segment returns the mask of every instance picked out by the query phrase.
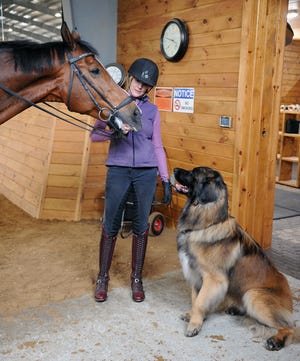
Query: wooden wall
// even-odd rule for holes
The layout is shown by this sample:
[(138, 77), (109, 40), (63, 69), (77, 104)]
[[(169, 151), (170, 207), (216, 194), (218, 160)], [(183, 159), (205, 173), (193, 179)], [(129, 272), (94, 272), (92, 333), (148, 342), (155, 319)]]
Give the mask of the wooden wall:
[[(139, 0), (130, 1), (119, 0), (118, 59), (127, 67), (135, 58), (143, 56), (151, 58), (158, 63), (161, 73), (158, 86), (182, 87), (195, 87), (195, 114), (172, 113), (161, 113), (163, 138), (171, 171), (174, 166), (181, 166), (189, 168), (200, 165), (208, 165), (221, 171), (229, 188), (230, 206), (232, 213), (246, 230), (264, 247), (269, 247), (271, 243), (275, 180), (276, 154), (281, 85), (283, 54), (285, 37), (287, 0), (265, 0), (259, 2), (255, 0), (225, 0), (181, 1), (164, 2), (152, 0), (146, 2)], [(190, 32), (190, 45), (184, 58), (178, 63), (167, 62), (161, 55), (159, 40), (164, 24), (173, 17), (179, 17), (187, 22)], [(175, 195), (172, 207), (165, 211), (170, 222), (176, 222), (180, 210), (185, 200), (182, 196)], [(222, 114), (232, 116), (232, 129), (219, 128), (219, 118)]]
[[(2, 125), (0, 135), (0, 192), (15, 204), (34, 217), (43, 219), (78, 220), (86, 218), (98, 218), (103, 212), (104, 204), (102, 198), (104, 192), (106, 167), (104, 165), (107, 149), (107, 144), (90, 143), (89, 133), (83, 130), (33, 108), (30, 108)], [(94, 122), (91, 118), (75, 114), (79, 118), (87, 122)], [(63, 104), (54, 103), (57, 108), (69, 113)]]
[[(118, 60), (128, 69), (132, 61), (139, 57), (148, 57), (156, 62), (161, 70), (157, 86), (180, 87), (190, 87), (195, 88), (194, 114), (167, 112), (161, 112), (162, 136), (167, 155), (170, 174), (176, 166), (189, 169), (200, 165), (213, 167), (220, 170), (225, 179), (231, 195), (234, 163), (234, 146), (239, 68), (241, 32), (242, 4), (241, 0), (189, 1), (181, 1), (163, 2), (152, 0), (145, 2), (137, 0), (131, 1), (119, 0), (118, 43)], [(181, 18), (187, 22), (190, 35), (189, 46), (186, 54), (180, 62), (176, 63), (167, 62), (163, 57), (160, 51), (160, 38), (161, 32), (166, 22), (173, 17)], [(174, 225), (178, 217), (178, 213), (185, 200), (183, 196), (173, 196), (173, 207), (167, 210), (162, 209), (167, 215), (170, 223)], [(226, 129), (219, 126), (219, 115), (226, 115), (232, 117), (232, 128)]]
[(39, 217), (40, 212), (41, 200), (44, 190), (45, 182), (47, 181), (48, 171), (51, 154), (52, 143), (54, 132), (54, 122), (49, 116), (39, 112), (29, 109), (10, 120), (1, 126), (0, 139), (0, 192), (15, 204), (34, 217)]
[(82, 193), (83, 195), (82, 201), (81, 216), (84, 219), (98, 219), (103, 216), (104, 204), (105, 185), (106, 169), (105, 164), (109, 142), (99, 143), (93, 142), (95, 143), (90, 143), (90, 151), (87, 170), (85, 183), (84, 188)]
[(284, 56), (283, 74), (282, 83), (281, 104), (300, 104), (300, 40), (293, 40), (290, 45), (286, 46)]
[[(45, 184), (45, 190), (41, 202), (41, 211), (39, 217), (45, 219), (81, 220), (81, 214), (82, 198), (88, 164), (89, 152), (89, 133), (70, 124), (64, 122), (58, 119), (54, 119), (54, 135), (52, 143), (52, 148), (47, 180)], [(66, 107), (62, 104), (56, 104), (57, 107), (66, 111)], [(76, 115), (86, 121), (90, 121), (88, 117), (84, 117)]]

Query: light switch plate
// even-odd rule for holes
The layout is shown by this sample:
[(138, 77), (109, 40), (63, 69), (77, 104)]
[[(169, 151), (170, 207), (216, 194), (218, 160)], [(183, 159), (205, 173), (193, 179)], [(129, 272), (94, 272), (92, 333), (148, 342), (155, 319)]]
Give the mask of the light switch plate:
[(231, 117), (227, 116), (220, 116), (220, 126), (223, 127), (230, 128), (231, 126)]

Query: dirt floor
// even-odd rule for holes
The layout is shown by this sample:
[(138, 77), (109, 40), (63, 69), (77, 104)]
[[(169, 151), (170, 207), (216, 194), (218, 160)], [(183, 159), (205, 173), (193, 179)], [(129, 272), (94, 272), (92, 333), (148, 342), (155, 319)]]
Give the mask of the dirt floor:
[[(26, 308), (34, 307), (71, 298), (76, 298), (88, 293), (93, 295), (95, 282), (98, 270), (98, 251), (101, 225), (99, 221), (94, 220), (77, 222), (49, 221), (38, 220), (31, 217), (0, 195), (0, 208), (1, 212), (0, 227), (0, 270), (1, 274), (0, 291), (0, 314), (12, 314)], [(164, 273), (180, 269), (176, 247), (176, 232), (165, 228), (162, 234), (157, 237), (149, 237), (148, 246), (144, 269), (144, 278), (151, 278), (158, 277)], [(131, 259), (131, 237), (124, 239), (118, 237), (110, 274), (110, 288), (130, 285)]]

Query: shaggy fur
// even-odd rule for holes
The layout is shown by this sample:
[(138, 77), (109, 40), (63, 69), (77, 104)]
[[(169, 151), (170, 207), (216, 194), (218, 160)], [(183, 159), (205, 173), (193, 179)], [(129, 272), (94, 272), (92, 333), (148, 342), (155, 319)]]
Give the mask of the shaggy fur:
[(179, 168), (174, 169), (175, 180), (181, 184), (176, 186), (177, 192), (187, 195), (187, 201), (181, 212), (178, 224), (177, 249), (185, 278), (190, 284), (192, 288), (192, 310), (181, 317), (189, 323), (186, 330), (186, 336), (194, 336), (198, 334), (207, 315), (222, 304), (227, 306), (226, 313), (233, 315), (248, 315), (260, 323), (277, 330), (274, 336), (267, 339), (265, 347), (269, 350), (278, 350), (291, 342), (294, 332), (292, 312), (292, 295), (286, 278), (278, 271), (267, 257), (260, 246), (252, 239), (228, 213), (228, 199), (227, 188), (220, 174), (216, 171), (207, 167), (197, 167), (190, 171)]

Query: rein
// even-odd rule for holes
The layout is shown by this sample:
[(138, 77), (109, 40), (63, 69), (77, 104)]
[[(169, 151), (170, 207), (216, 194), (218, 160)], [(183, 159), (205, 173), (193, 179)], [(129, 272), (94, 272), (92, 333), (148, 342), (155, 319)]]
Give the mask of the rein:
[[(0, 88), (11, 95), (16, 97), (17, 98), (42, 111), (68, 123), (78, 127), (82, 129), (86, 130), (90, 130), (86, 128), (77, 124), (50, 111), (49, 111), (33, 102), (10, 89), (5, 86), (4, 84), (0, 83)], [(42, 104), (44, 104), (69, 117), (91, 128), (94, 128), (91, 125), (79, 119), (64, 112), (45, 102)]]

